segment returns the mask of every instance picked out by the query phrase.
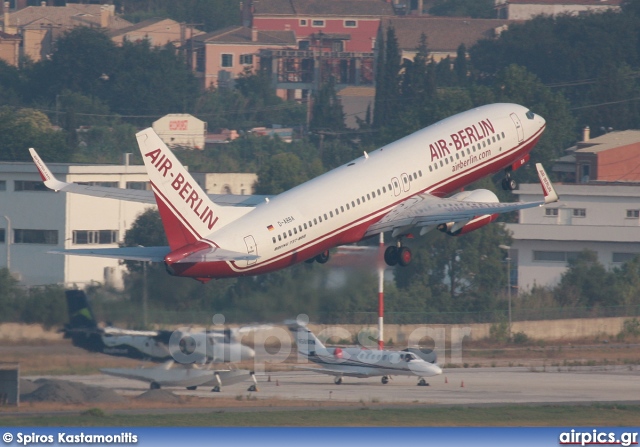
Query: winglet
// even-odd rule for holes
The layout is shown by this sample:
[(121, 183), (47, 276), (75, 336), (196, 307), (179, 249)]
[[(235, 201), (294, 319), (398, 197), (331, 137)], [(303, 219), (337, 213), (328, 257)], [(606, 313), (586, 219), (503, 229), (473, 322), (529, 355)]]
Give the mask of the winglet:
[(36, 152), (34, 148), (29, 148), (29, 151), (44, 183), (48, 188), (57, 191), (62, 190), (64, 187), (70, 185), (57, 179), (56, 179), (49, 169)]
[(543, 190), (545, 204), (556, 202), (560, 199), (556, 192), (543, 167), (541, 163), (536, 163), (536, 167), (541, 185)]

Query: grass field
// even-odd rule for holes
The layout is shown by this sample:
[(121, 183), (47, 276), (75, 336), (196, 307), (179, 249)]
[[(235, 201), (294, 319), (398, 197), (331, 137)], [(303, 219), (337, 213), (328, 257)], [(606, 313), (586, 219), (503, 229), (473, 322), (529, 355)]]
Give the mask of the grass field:
[(190, 426), (405, 426), (603, 426), (640, 426), (640, 405), (598, 405), (556, 406), (520, 406), (516, 405), (489, 407), (443, 407), (400, 409), (365, 407), (343, 410), (328, 409), (322, 410), (284, 411), (265, 408), (264, 411), (240, 412), (228, 412), (218, 409), (207, 412), (184, 414), (110, 414), (98, 409), (91, 409), (79, 415), (43, 416), (39, 415), (11, 416), (0, 416), (0, 426)]

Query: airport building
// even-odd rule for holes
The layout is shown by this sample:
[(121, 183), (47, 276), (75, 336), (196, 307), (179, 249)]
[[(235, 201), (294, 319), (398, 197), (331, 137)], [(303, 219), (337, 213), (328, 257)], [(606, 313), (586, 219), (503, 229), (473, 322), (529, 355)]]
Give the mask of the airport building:
[[(582, 142), (567, 150), (567, 155), (559, 159), (552, 169), (562, 181), (554, 184), (561, 201), (543, 207), (520, 210), (518, 224), (508, 224), (507, 227), (513, 234), (510, 256), (513, 266), (517, 265), (517, 277), (512, 269), (511, 283), (522, 291), (528, 290), (534, 285), (555, 287), (567, 267), (567, 262), (586, 248), (597, 253), (599, 262), (609, 269), (620, 266), (640, 253), (640, 172), (637, 168), (640, 162), (640, 131), (634, 130), (609, 132), (592, 139), (588, 128), (584, 128)], [(540, 184), (522, 184), (514, 193), (522, 201), (535, 201), (541, 198)]]
[[(0, 268), (8, 267), (14, 277), (26, 286), (61, 284), (67, 287), (76, 286), (81, 287), (93, 283), (107, 284), (117, 288), (122, 288), (125, 269), (117, 259), (59, 255), (46, 253), (53, 249), (101, 248), (116, 248), (139, 214), (156, 205), (54, 192), (45, 187), (33, 162), (1, 162), (0, 167), (0, 263)], [(49, 168), (60, 181), (139, 190), (149, 188), (148, 177), (143, 165), (82, 165), (62, 163), (50, 163)], [(252, 194), (256, 174), (196, 174), (197, 180), (208, 193)]]

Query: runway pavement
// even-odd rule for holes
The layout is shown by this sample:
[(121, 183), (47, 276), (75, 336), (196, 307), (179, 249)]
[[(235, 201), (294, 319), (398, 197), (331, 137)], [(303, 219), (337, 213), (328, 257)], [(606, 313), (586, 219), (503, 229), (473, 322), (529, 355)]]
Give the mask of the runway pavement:
[[(350, 402), (411, 405), (420, 404), (446, 405), (469, 404), (473, 405), (492, 404), (547, 403), (638, 402), (640, 394), (640, 366), (610, 366), (606, 367), (541, 368), (457, 368), (445, 370), (443, 375), (427, 379), (431, 386), (417, 387), (417, 377), (396, 377), (387, 385), (382, 385), (379, 378), (360, 379), (344, 377), (342, 385), (335, 385), (331, 376), (311, 371), (272, 372), (258, 375), (259, 391), (250, 395), (259, 400), (303, 400), (311, 402)], [(55, 378), (111, 388), (124, 395), (135, 396), (149, 389), (147, 383), (103, 375), (75, 376), (56, 376)], [(189, 391), (178, 388), (169, 388), (177, 395), (192, 395), (214, 399), (218, 397), (231, 397), (249, 394), (247, 389), (252, 382), (248, 380), (242, 383), (223, 387), (221, 393), (212, 393), (210, 387)], [(38, 377), (24, 377), (34, 379)]]

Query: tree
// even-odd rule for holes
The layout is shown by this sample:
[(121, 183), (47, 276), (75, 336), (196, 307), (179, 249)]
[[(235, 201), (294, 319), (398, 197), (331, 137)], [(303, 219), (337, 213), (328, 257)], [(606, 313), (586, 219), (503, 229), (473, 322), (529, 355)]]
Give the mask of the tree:
[(302, 183), (307, 180), (306, 171), (300, 159), (297, 155), (290, 153), (283, 153), (272, 156), (262, 168), (258, 172), (258, 181), (255, 187), (256, 194), (278, 194)]
[(495, 5), (493, 0), (437, 0), (429, 10), (429, 14), (439, 16), (453, 16), (477, 18), (494, 18), (494, 9)]
[(395, 31), (393, 27), (388, 27), (386, 31), (386, 39), (380, 39), (378, 50), (378, 64), (376, 68), (376, 88), (374, 104), (374, 118), (373, 122), (374, 128), (378, 128), (388, 124), (388, 120), (393, 118), (397, 109), (399, 95), (399, 77), (401, 58)]
[(68, 159), (70, 152), (64, 140), (64, 133), (53, 130), (46, 115), (39, 111), (32, 109), (15, 109), (4, 105), (0, 110), (0, 161), (26, 161), (31, 159), (27, 148), (32, 147), (37, 148), (41, 156), (52, 161), (62, 161)]
[(344, 114), (341, 102), (337, 96), (335, 85), (335, 79), (331, 76), (328, 81), (322, 85), (318, 92), (313, 96), (312, 117), (310, 123), (310, 130), (315, 132), (322, 131), (340, 132), (345, 129)]
[(615, 290), (614, 275), (608, 272), (598, 260), (595, 252), (588, 250), (582, 250), (575, 258), (568, 260), (568, 270), (562, 274), (558, 287), (554, 291), (555, 299), (561, 306), (581, 306), (592, 307), (596, 305), (610, 306), (618, 304), (619, 298)]

